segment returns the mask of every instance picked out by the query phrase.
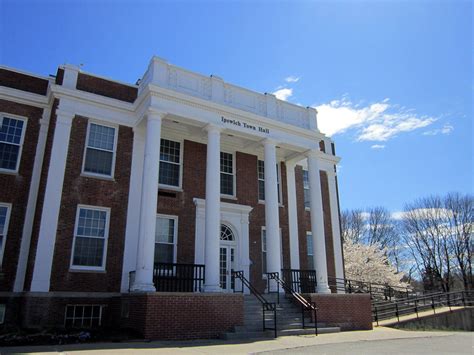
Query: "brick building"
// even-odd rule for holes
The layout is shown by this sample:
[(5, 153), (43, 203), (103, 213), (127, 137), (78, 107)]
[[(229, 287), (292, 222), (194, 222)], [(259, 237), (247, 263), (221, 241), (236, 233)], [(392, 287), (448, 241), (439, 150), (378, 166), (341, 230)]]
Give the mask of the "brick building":
[[(188, 305), (187, 316), (202, 319), (195, 337), (214, 336), (217, 331), (242, 323), (242, 295), (232, 293), (241, 286), (241, 280), (231, 277), (232, 270), (239, 270), (259, 292), (272, 291), (278, 284), (266, 274), (291, 270), (315, 270), (317, 293), (332, 293), (327, 279), (344, 277), (338, 206), (336, 167), (338, 161), (333, 142), (317, 130), (317, 111), (281, 101), (271, 94), (261, 94), (227, 83), (215, 76), (208, 77), (179, 68), (154, 56), (142, 78), (134, 86), (83, 72), (78, 67), (67, 65), (59, 67), (56, 76), (47, 78), (4, 67), (0, 71), (0, 323), (34, 327), (107, 323), (123, 324), (139, 329), (146, 335), (151, 322), (160, 323), (165, 335), (170, 314)], [(172, 330), (168, 338), (177, 337)]]

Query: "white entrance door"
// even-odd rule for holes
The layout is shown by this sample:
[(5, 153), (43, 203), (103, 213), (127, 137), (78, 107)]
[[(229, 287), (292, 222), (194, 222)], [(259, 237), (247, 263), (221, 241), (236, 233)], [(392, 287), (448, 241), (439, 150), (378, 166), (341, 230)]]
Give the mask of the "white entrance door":
[(234, 234), (232, 230), (226, 225), (222, 223), (221, 227), (219, 264), (220, 270), (220, 286), (224, 292), (232, 292), (234, 288), (234, 281), (232, 278), (232, 271), (234, 271), (236, 267), (236, 242)]
[(231, 272), (235, 270), (235, 247), (228, 245), (221, 245), (220, 250), (220, 282), (222, 290), (226, 292), (232, 292), (234, 287), (233, 281), (231, 276)]

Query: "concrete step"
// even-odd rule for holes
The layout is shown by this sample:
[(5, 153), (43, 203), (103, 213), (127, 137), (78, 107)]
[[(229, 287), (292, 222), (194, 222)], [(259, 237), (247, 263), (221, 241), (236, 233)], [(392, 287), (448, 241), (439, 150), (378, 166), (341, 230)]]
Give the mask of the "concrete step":
[[(268, 338), (274, 338), (274, 331), (270, 330), (262, 331), (252, 330), (248, 330), (243, 328), (233, 332), (229, 332), (221, 334), (221, 338), (227, 340), (240, 340), (245, 339)], [(276, 332), (278, 336), (286, 336), (307, 335), (311, 335), (315, 334), (314, 328), (308, 328), (304, 329), (300, 328), (294, 328), (290, 329), (280, 329)], [(318, 327), (318, 334), (322, 334), (335, 333), (340, 332), (340, 327)]]
[(262, 331), (256, 331), (234, 332), (229, 332), (221, 334), (221, 339), (228, 340), (237, 340), (248, 339), (269, 338), (273, 338), (274, 336), (274, 332), (268, 330), (264, 332)]
[[(301, 328), (297, 328), (295, 329), (283, 329), (278, 331), (278, 336), (286, 336), (307, 335), (311, 335), (315, 334), (315, 329), (313, 328), (307, 328), (303, 329)], [(329, 327), (319, 328), (318, 326), (318, 334), (323, 334), (336, 333), (340, 332), (340, 327)]]

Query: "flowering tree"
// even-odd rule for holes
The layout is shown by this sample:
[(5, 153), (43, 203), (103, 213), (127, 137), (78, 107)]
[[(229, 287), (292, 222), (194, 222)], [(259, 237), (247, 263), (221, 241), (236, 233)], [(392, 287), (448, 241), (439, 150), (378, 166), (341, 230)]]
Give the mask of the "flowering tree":
[(344, 253), (346, 278), (367, 282), (383, 284), (388, 284), (391, 286), (397, 286), (406, 287), (409, 285), (401, 281), (404, 275), (403, 273), (398, 273), (394, 267), (389, 264), (386, 250), (375, 243), (370, 245), (355, 243), (350, 240), (346, 240), (344, 243)]

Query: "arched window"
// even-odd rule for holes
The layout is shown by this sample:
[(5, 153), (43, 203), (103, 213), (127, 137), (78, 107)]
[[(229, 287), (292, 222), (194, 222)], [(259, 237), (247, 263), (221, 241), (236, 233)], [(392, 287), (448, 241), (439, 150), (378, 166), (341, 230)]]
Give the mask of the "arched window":
[(223, 241), (234, 241), (234, 235), (231, 229), (227, 226), (223, 224), (221, 224), (221, 232), (220, 239)]

